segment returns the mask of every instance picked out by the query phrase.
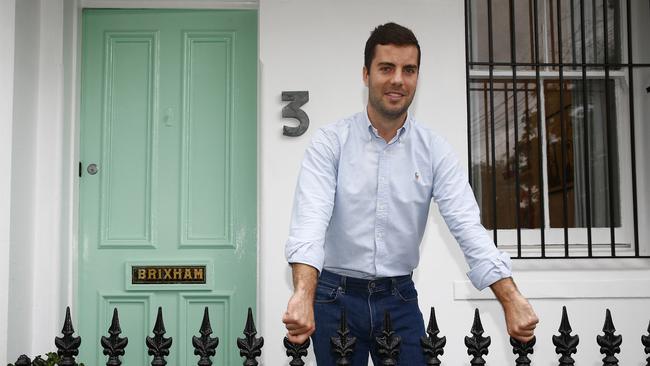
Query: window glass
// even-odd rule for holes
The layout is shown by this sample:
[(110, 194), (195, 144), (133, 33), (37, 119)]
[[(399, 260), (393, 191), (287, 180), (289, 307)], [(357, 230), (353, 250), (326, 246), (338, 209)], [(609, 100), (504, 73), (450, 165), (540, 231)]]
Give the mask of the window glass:
[[(492, 31), (493, 37), (492, 52), (493, 62), (498, 63), (511, 63), (510, 21), (509, 8), (509, 0), (492, 0)], [(472, 2), (470, 29), (471, 27), (472, 45), (470, 59), (475, 62), (486, 63), (490, 61), (490, 50), (489, 37), (490, 31), (488, 19), (488, 6), (490, 2), (486, 1), (479, 1), (473, 0)], [(524, 53), (530, 48), (527, 40), (522, 40), (517, 43), (517, 48), (521, 48), (521, 52)], [(523, 9), (517, 8), (516, 18), (520, 18), (524, 21)], [(475, 70), (488, 69), (488, 65), (476, 65)], [(497, 65), (494, 69), (509, 69), (509, 66)]]
[[(562, 104), (560, 100), (560, 83), (555, 80), (544, 82), (546, 137), (546, 151), (548, 190), (548, 202), (550, 214), (550, 227), (563, 228), (565, 217), (564, 209), (566, 200), (566, 219), (568, 227), (586, 227), (590, 218), (592, 227), (610, 227), (610, 215), (614, 226), (620, 226), (619, 184), (618, 179), (617, 129), (616, 120), (617, 114), (614, 91), (617, 82), (610, 79), (609, 86), (609, 108), (605, 94), (605, 80), (588, 80), (583, 96), (582, 80), (563, 81)], [(589, 203), (591, 216), (587, 217), (587, 193), (589, 193)], [(587, 98), (587, 108), (583, 104), (583, 97)], [(610, 202), (613, 206), (610, 213)], [(613, 196), (610, 201), (610, 191)]]
[[(498, 229), (513, 229), (517, 227), (517, 214), (520, 228), (541, 228), (540, 185), (540, 172), (537, 100), (535, 80), (519, 80), (517, 84), (517, 115), (515, 119), (513, 82), (501, 80), (493, 83), (494, 109), (494, 138), (495, 154), (493, 159), (492, 152), (492, 138), (489, 84), (487, 79), (474, 79), (471, 84), (472, 122), (472, 185), (477, 195), (477, 200), (481, 208), (482, 222), (489, 229), (494, 229), (495, 216)], [(516, 180), (515, 171), (519, 169), (519, 199), (517, 202)], [(514, 148), (518, 150), (517, 156)]]
[[(584, 17), (584, 37), (585, 61), (589, 64), (597, 63), (601, 64), (605, 62), (605, 44), (607, 44), (607, 55), (609, 63), (621, 63), (622, 45), (622, 28), (621, 24), (622, 16), (620, 0), (605, 0), (605, 6), (607, 10), (607, 18), (603, 18), (604, 10), (602, 0), (583, 0), (584, 10), (581, 12), (579, 0), (546, 1), (547, 30), (546, 34), (548, 42), (548, 63), (560, 63), (560, 51), (562, 56), (562, 63), (582, 64), (582, 17)], [(607, 23), (607, 32), (605, 32), (605, 23)], [(576, 65), (572, 69), (579, 69)]]
[[(570, 228), (586, 227), (589, 221), (593, 227), (621, 226), (618, 144), (618, 124), (628, 123), (617, 108), (616, 90), (623, 87), (622, 80), (609, 79), (609, 98), (605, 94), (605, 79), (589, 79), (584, 89), (581, 79), (563, 81), (562, 104), (560, 100), (560, 82), (554, 79), (542, 81), (543, 113), (538, 113), (535, 80), (517, 80), (516, 115), (514, 89), (511, 81), (494, 80), (492, 89), (494, 113), (491, 113), (489, 79), (473, 78), (470, 84), (472, 147), (472, 182), (481, 210), (483, 224), (489, 229), (496, 227), (500, 229), (517, 229), (517, 215), (520, 228), (540, 228), (543, 213), (540, 203), (541, 193), (548, 208), (548, 227), (562, 229), (566, 225)], [(544, 126), (538, 126), (539, 114), (544, 122)], [(494, 138), (492, 134), (492, 117), (494, 121)], [(544, 130), (540, 141), (539, 127)], [(519, 181), (519, 191), (517, 199), (517, 177)], [(628, 103), (619, 97), (618, 103)], [(545, 179), (543, 188), (541, 176)], [(583, 102), (586, 98), (586, 109)]]
[(648, 35), (650, 35), (650, 2), (643, 0), (632, 0), (630, 12), (631, 16), (631, 24), (633, 32), (631, 38), (633, 58), (632, 62), (637, 63), (643, 63), (650, 64), (650, 48), (648, 44)]
[[(514, 0), (514, 4), (516, 58), (516, 62), (527, 64), (535, 62), (535, 17), (537, 13), (537, 38), (540, 55), (539, 62), (543, 64), (552, 64), (543, 68), (558, 69), (556, 64), (560, 62), (560, 52), (563, 64), (581, 64), (583, 43), (582, 19), (584, 18), (584, 35), (585, 63), (592, 64), (605, 62), (605, 43), (607, 43), (608, 62), (616, 64), (624, 61), (622, 54), (626, 49), (625, 26), (625, 9), (620, 0), (583, 0), (584, 8), (580, 8), (581, 0), (537, 0), (538, 12), (534, 11), (535, 0)], [(471, 7), (469, 29), (471, 39), (470, 60), (474, 62), (489, 62), (489, 28), (488, 5), (492, 5), (493, 60), (497, 63), (511, 63), (510, 14), (510, 0), (470, 0)], [(472, 65), (475, 70), (488, 69), (488, 65)], [(519, 65), (519, 70), (533, 69), (533, 65)], [(508, 70), (508, 66), (496, 65), (494, 70)], [(650, 55), (637, 52), (640, 58), (650, 59)], [(642, 13), (650, 11), (647, 2), (644, 9), (639, 9)], [(568, 68), (578, 70), (580, 65), (572, 65)], [(638, 1), (633, 1), (635, 8), (641, 8)], [(606, 20), (603, 15), (605, 7), (607, 14)], [(608, 29), (605, 33), (605, 22)], [(633, 20), (637, 18), (635, 13)]]

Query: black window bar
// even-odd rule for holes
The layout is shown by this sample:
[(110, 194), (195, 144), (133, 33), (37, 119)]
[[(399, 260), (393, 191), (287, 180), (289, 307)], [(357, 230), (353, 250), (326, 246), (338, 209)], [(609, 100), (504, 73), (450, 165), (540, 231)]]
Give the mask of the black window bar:
[[(499, 231), (516, 229), (516, 258), (650, 258), (641, 252), (639, 244), (637, 178), (636, 169), (634, 69), (650, 68), (650, 63), (637, 61), (633, 49), (633, 37), (642, 37), (641, 32), (633, 33), (631, 12), (633, 0), (465, 0), (465, 35), (469, 178), (482, 209), (483, 224), (493, 231), (494, 244), (500, 247)], [(622, 175), (628, 173), (618, 157), (626, 146), (617, 142), (618, 108), (615, 104), (616, 82), (612, 78), (613, 69), (619, 79), (627, 72), (629, 112), (629, 175), (631, 185), (631, 220), (623, 217)], [(593, 187), (592, 168), (596, 147), (606, 152), (601, 163), (606, 186)], [(517, 20), (528, 15), (528, 59), (522, 61), (518, 53), (518, 37), (526, 38), (526, 32), (517, 32)], [(586, 248), (574, 247), (570, 233), (574, 227), (586, 231)], [(539, 229), (539, 243), (522, 243), (522, 229)], [(589, 98), (598, 98), (601, 92), (601, 126), (597, 125)], [(545, 232), (550, 229), (562, 231), (562, 240), (551, 243)], [(604, 132), (604, 141), (590, 142), (590, 137), (600, 126)], [(498, 182), (497, 169), (498, 164), (504, 180), (514, 179), (514, 188)], [(579, 127), (568, 112), (581, 109), (582, 122)], [(503, 141), (505, 147), (505, 159), (497, 159), (496, 147)], [(603, 230), (594, 239), (594, 230), (609, 227), (609, 243), (604, 241)], [(618, 244), (616, 230), (619, 226), (630, 233)], [(485, 157), (475, 161), (473, 145), (477, 137), (479, 142), (477, 153)], [(495, 33), (503, 30), (506, 23), (510, 37), (502, 36), (495, 40)], [(605, 203), (592, 202), (596, 193), (606, 194)], [(523, 163), (531, 172), (522, 177), (522, 154), (529, 158)], [(574, 176), (579, 174), (583, 182), (579, 193)], [(557, 159), (551, 173), (550, 154), (551, 149)], [(551, 180), (558, 198), (551, 202)], [(596, 251), (596, 245), (609, 247), (608, 253)], [(523, 196), (530, 204), (522, 216)], [(474, 107), (472, 95), (482, 102), (482, 107)], [(571, 136), (579, 136), (582, 140), (577, 148)], [(478, 22), (487, 23), (474, 37)], [(557, 135), (553, 135), (553, 127), (559, 134), (559, 155), (557, 149)], [(555, 113), (551, 100), (560, 99)], [(597, 218), (592, 215), (597, 205), (601, 209)], [(627, 46), (627, 63), (623, 58), (623, 46)], [(497, 121), (495, 108), (504, 110)], [(585, 193), (578, 207), (576, 195)], [(626, 23), (625, 35), (621, 28), (623, 15)], [(551, 244), (564, 250), (550, 251)], [(500, 100), (499, 106), (495, 106), (495, 92)], [(506, 18), (494, 23), (495, 15)], [(580, 219), (576, 219), (576, 209), (581, 210)], [(531, 203), (537, 194), (536, 209)], [(543, 45), (545, 55), (543, 61), (540, 50)], [(505, 136), (497, 137), (505, 126)], [(480, 178), (480, 188), (473, 181)], [(526, 144), (520, 143), (520, 138), (526, 138)], [(624, 2), (626, 12), (620, 11)], [(524, 123), (520, 131), (520, 117)]]

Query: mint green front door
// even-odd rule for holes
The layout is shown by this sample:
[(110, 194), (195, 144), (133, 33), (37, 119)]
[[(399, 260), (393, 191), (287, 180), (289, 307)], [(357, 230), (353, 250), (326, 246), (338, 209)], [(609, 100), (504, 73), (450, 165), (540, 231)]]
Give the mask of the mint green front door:
[(235, 341), (244, 327), (247, 307), (256, 308), (256, 186), (257, 50), (257, 12), (245, 10), (93, 10), (83, 12), (80, 159), (79, 239), (77, 309), (77, 329), (82, 338), (80, 361), (90, 365), (104, 365), (107, 359), (101, 354), (100, 337), (106, 335), (114, 307), (118, 309), (123, 333), (130, 340), (122, 364), (137, 366), (150, 364), (144, 338), (151, 334), (158, 306), (162, 306), (167, 334), (173, 341), (168, 361), (170, 365), (188, 366), (197, 363), (191, 342), (192, 336), (198, 334), (204, 307), (209, 307), (213, 335), (220, 338), (215, 365), (241, 364)]

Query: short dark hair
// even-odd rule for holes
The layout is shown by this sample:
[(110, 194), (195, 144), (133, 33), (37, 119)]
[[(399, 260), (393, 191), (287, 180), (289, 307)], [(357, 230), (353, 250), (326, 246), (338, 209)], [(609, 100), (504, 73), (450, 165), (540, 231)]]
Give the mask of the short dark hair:
[(420, 65), (421, 53), (420, 47), (418, 41), (413, 32), (409, 29), (393, 22), (390, 22), (385, 24), (377, 26), (372, 32), (365, 45), (364, 58), (364, 64), (368, 72), (370, 71), (371, 64), (375, 54), (375, 49), (377, 45), (386, 45), (407, 46), (412, 45), (416, 47), (418, 51), (418, 58), (417, 60), (418, 66)]

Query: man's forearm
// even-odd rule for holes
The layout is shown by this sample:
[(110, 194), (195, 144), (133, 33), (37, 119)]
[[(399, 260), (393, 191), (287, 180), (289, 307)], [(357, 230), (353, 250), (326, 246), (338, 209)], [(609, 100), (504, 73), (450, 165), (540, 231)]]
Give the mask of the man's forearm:
[(521, 295), (518, 290), (515, 283), (511, 277), (507, 277), (497, 281), (489, 286), (501, 304), (508, 303), (512, 302), (514, 298)]
[(512, 278), (508, 277), (500, 280), (494, 283), (490, 286), (495, 295), (503, 307), (508, 333), (513, 337), (523, 342), (528, 342), (533, 338), (536, 325), (539, 320), (528, 300), (519, 292)]
[(300, 263), (291, 263), (292, 269), (293, 284), (294, 286), (294, 292), (303, 295), (313, 298), (317, 284), (318, 276), (318, 270), (312, 266)]
[(292, 270), (294, 286), (294, 294), (290, 299), (283, 320), (288, 331), (287, 336), (292, 343), (300, 344), (306, 341), (309, 336), (314, 332), (315, 328), (313, 305), (314, 298), (318, 277), (318, 271), (313, 267), (305, 264), (295, 263), (292, 266)]

